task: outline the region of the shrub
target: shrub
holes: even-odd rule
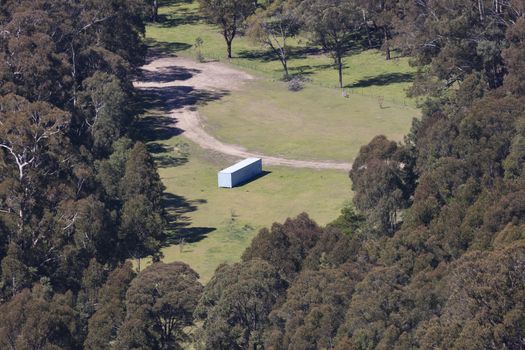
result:
[[[304,87],[304,79],[299,76],[295,76],[297,77],[294,77],[288,81],[288,90],[294,92],[302,90]]]

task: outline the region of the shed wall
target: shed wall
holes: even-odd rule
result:
[[[219,187],[223,187],[230,188],[240,184],[246,182],[262,173],[262,159],[256,159],[251,163],[230,173],[222,171],[218,173],[218,179]]]
[[[219,172],[218,177],[218,185],[219,187],[230,188],[232,187],[232,183],[231,178],[232,180],[231,174],[227,173],[223,173]]]

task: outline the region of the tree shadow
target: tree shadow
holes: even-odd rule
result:
[[[265,171],[263,170],[260,174],[246,181],[240,183],[234,186],[235,188],[242,187],[258,180],[272,173],[271,171]]]
[[[386,73],[375,76],[371,77],[367,77],[356,82],[352,84],[345,86],[347,88],[360,88],[374,86],[384,86],[389,85],[395,83],[412,82],[414,79],[414,73]]]
[[[147,144],[147,149],[149,153],[153,154],[157,154],[166,153],[172,151],[166,144],[157,142],[151,142]]]
[[[142,102],[142,109],[143,115],[135,124],[134,136],[145,143],[156,141],[168,140],[183,133],[183,130],[176,126],[176,120],[168,114],[175,109],[187,107],[195,108],[198,105],[202,105],[221,98],[229,94],[225,91],[212,91],[195,89],[189,86],[174,86],[161,88],[151,87],[143,88],[139,89]],[[168,159],[161,159],[162,164],[167,167],[171,161],[174,164],[178,164],[180,160]]]
[[[182,151],[176,147],[171,147],[163,143],[155,142],[147,142],[147,148],[150,154],[152,154],[156,163],[157,167],[162,168],[167,168],[180,166],[186,164],[189,160],[189,152]]]
[[[277,57],[273,50],[269,49],[264,50],[243,50],[238,53],[237,58],[241,58],[251,60],[257,60],[265,62],[268,62],[277,60]],[[306,56],[319,54],[322,52],[319,48],[313,47],[290,47],[288,54],[288,59],[304,59],[308,57]]]
[[[189,227],[191,224],[191,219],[186,214],[196,211],[199,205],[207,203],[206,199],[188,200],[185,197],[176,195],[171,193],[165,192],[163,196],[163,204],[167,214],[167,232],[165,242],[163,242],[163,246],[182,243],[180,242],[191,243],[197,242],[205,238],[210,233],[217,229],[213,227]]]
[[[182,25],[189,25],[194,24],[204,19],[199,13],[198,9],[184,9],[178,8],[176,13],[168,14],[159,14],[157,22],[155,25],[165,28],[173,28]],[[187,2],[191,4],[191,1]]]
[[[198,21],[203,19],[203,17],[199,15],[198,9],[191,9],[178,7],[170,13],[161,13],[157,15],[157,21],[148,20],[148,24],[153,26],[166,27],[174,27],[179,25],[188,24],[192,24]],[[192,4],[193,0],[164,0],[160,2],[160,7],[169,7],[180,4]]]
[[[145,143],[156,141],[168,140],[175,136],[180,135],[183,131],[175,126],[174,120],[170,116],[152,115],[144,115],[134,123],[134,138]]]
[[[228,91],[224,90],[213,91],[207,90],[195,89],[190,86],[167,86],[165,87],[150,87],[140,88],[144,110],[156,110],[165,113],[167,113],[175,109],[200,105],[204,105],[228,95]]]
[[[289,70],[291,75],[311,75],[315,73],[316,71],[330,69],[336,69],[336,66],[333,64],[319,64],[315,65],[303,65],[289,68]],[[347,68],[348,67],[344,64],[343,63],[343,68]]]
[[[157,167],[162,168],[168,168],[180,166],[185,164],[189,161],[187,156],[183,156],[177,157],[176,156],[163,154],[164,155],[160,155],[154,156],[154,157]]]
[[[145,83],[149,83],[153,82],[158,83],[164,83],[174,81],[182,81],[191,79],[195,75],[200,73],[201,71],[197,69],[191,69],[175,66],[171,66],[167,67],[160,67],[154,71],[142,70],[141,75],[141,81]]]
[[[186,50],[192,47],[192,45],[186,43],[174,42],[164,42],[158,41],[151,39],[147,39],[146,43],[148,47],[148,55],[145,63],[150,63],[155,60],[168,54],[172,54],[181,51]]]

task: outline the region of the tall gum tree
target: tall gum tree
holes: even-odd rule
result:
[[[257,11],[248,21],[248,35],[255,41],[271,49],[283,66],[285,80],[289,78],[288,60],[289,52],[288,39],[295,36],[298,32],[300,27],[298,19],[292,10],[289,1],[278,0],[264,4],[262,8]]]
[[[331,55],[335,62],[335,65],[338,71],[339,87],[343,89],[343,59],[354,43],[353,36],[362,20],[362,15],[353,0],[304,0],[297,9],[306,31],[310,33],[313,42],[320,45],[323,49]]]
[[[254,13],[255,9],[255,2],[248,0],[199,0],[200,10],[208,22],[217,25],[220,29],[227,45],[227,54],[228,58],[232,58],[232,43],[238,32],[241,25],[245,22],[246,18]]]
[[[46,166],[45,162],[53,152],[53,148],[59,147],[67,129],[69,121],[68,114],[44,102],[37,102],[31,103],[19,96],[11,94],[0,98],[0,113],[2,117],[0,121],[0,149],[7,153],[6,161],[14,165],[18,174],[19,188],[21,193],[17,193],[18,199],[5,201],[14,204],[7,208],[1,208],[5,212],[17,212],[20,220],[19,229],[21,230],[27,218],[31,200],[32,191],[36,185],[33,181],[33,177],[28,174],[30,169],[41,169]]]
[[[364,24],[368,33],[369,28],[368,27],[367,18],[373,22],[373,26],[379,30],[383,38],[382,43],[382,47],[385,53],[386,60],[391,60],[391,42],[393,38],[393,33],[396,23],[398,23],[403,16],[403,7],[399,0],[377,0],[371,1],[365,0],[361,0],[361,5],[363,12],[365,22]]]

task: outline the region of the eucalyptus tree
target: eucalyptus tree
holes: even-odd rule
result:
[[[248,35],[257,42],[271,49],[274,54],[279,60],[283,67],[285,80],[289,78],[288,60],[289,56],[289,50],[288,39],[298,34],[300,27],[300,23],[296,14],[293,10],[293,6],[289,1],[281,0],[269,1],[261,5],[254,15],[249,18],[248,23]]]
[[[355,34],[362,20],[357,4],[352,0],[305,0],[297,7],[297,11],[306,30],[311,36],[313,43],[320,45],[323,49],[331,55],[334,60],[338,73],[338,78],[339,87],[343,89],[343,58],[352,48],[355,44]]]
[[[249,16],[253,14],[255,10],[256,3],[251,0],[199,0],[200,10],[208,22],[218,26],[225,40],[227,47],[227,57],[232,59],[232,43],[239,31],[239,30]]]
[[[203,288],[198,280],[199,275],[184,263],[175,262],[169,264],[159,263],[153,264],[139,274],[131,283],[126,295],[126,303],[127,313],[125,326],[121,330],[117,342],[117,348],[130,349],[130,345],[137,342],[136,334],[130,334],[130,332],[146,335],[140,341],[155,344],[155,348],[162,349],[181,349],[181,344],[190,340],[187,331],[189,327],[194,325],[193,313],[202,292]]]
[[[71,117],[67,113],[45,102],[30,102],[20,96],[10,94],[0,98],[0,112],[2,116],[0,120],[0,149],[4,154],[4,161],[13,177],[4,180],[11,182],[10,190],[0,193],[3,205],[0,210],[5,214],[18,216],[18,232],[21,233],[25,225],[30,222],[35,204],[34,198],[38,193],[42,194],[45,188],[42,182],[45,176],[58,175],[60,164],[64,161],[66,156],[63,151],[67,142],[66,135]],[[37,238],[33,237],[33,244],[37,243]]]
[[[361,0],[360,5],[363,11],[364,27],[365,25],[368,33],[368,21],[373,22],[373,27],[377,29],[381,32],[382,40],[382,46],[385,52],[386,61],[391,59],[391,42],[393,38],[396,24],[399,23],[404,15],[404,10],[402,2],[398,0],[375,0],[371,1],[367,0]]]
[[[218,267],[212,279],[206,286],[195,312],[197,318],[204,321],[201,333],[202,341],[207,349],[238,350],[251,348],[255,350],[263,348],[263,333],[269,322],[268,316],[273,306],[286,289],[286,283],[280,276],[277,269],[264,260],[254,259],[246,262],[234,264],[230,266],[225,264]]]

